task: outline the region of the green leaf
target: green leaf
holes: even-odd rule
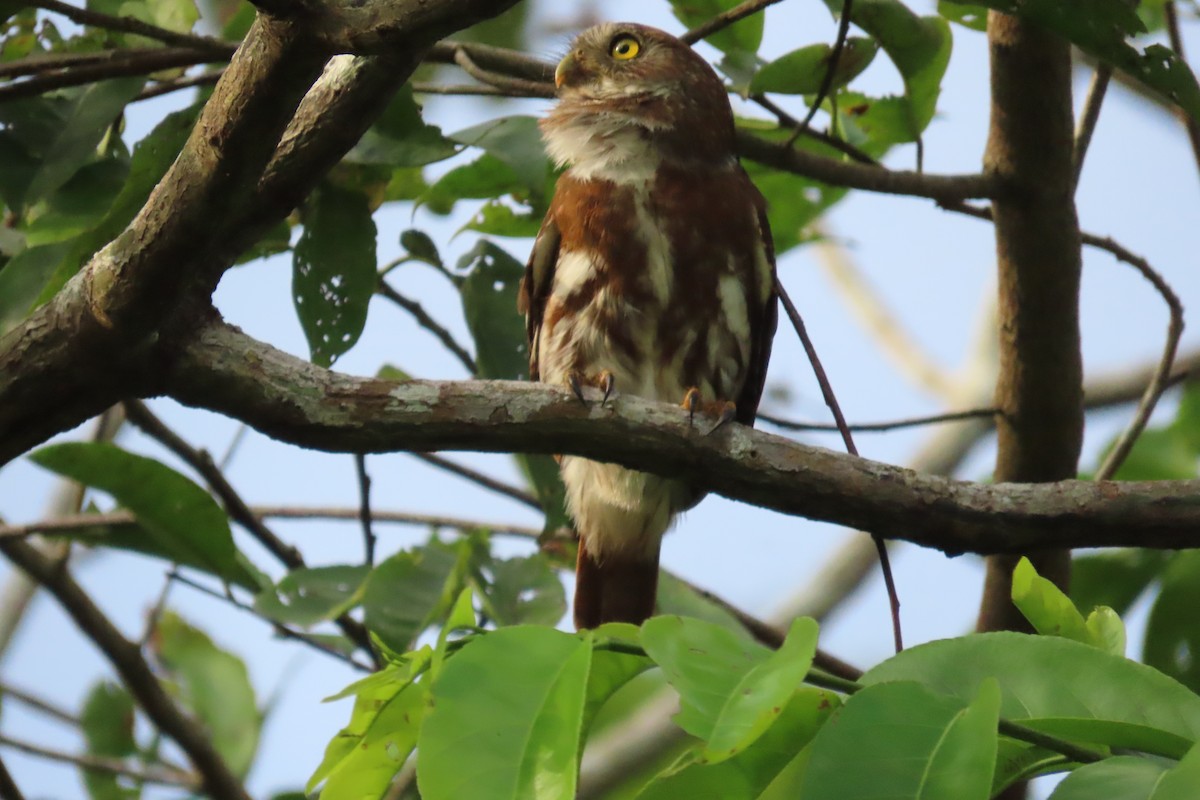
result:
[[[509,116],[486,122],[451,134],[451,139],[462,144],[481,148],[509,167],[517,178],[528,188],[537,191],[545,187],[551,164],[543,148],[536,118],[528,116]]]
[[[307,627],[322,621],[335,618],[354,607],[361,599],[369,568],[365,566],[340,565],[292,570],[275,586],[263,590],[255,599],[255,609],[276,621]]]
[[[991,792],[994,797],[1011,785],[1045,774],[1062,771],[1066,762],[1063,756],[1055,752],[1004,736],[999,736],[996,763]]]
[[[0,336],[12,330],[28,316],[40,294],[68,250],[66,242],[28,248],[15,256],[0,269]]]
[[[161,616],[152,639],[152,645],[159,661],[180,689],[184,702],[205,729],[215,748],[235,774],[242,776],[249,770],[256,752],[262,721],[245,664],[240,658],[216,646],[204,632],[190,625],[177,615],[168,611]]]
[[[321,800],[363,800],[383,797],[393,779],[414,749],[427,707],[427,688],[425,683],[411,683],[386,699],[376,700],[377,708],[360,736],[345,737],[345,731],[339,734],[343,755],[329,771],[320,796]],[[315,781],[310,779],[310,790]]]
[[[681,797],[696,800],[756,797],[777,779],[795,756],[796,752],[808,744],[842,702],[835,693],[804,686],[793,694],[775,723],[746,749],[732,758],[713,764],[697,760],[684,766],[671,769],[654,780],[637,796],[639,800],[676,800]]]
[[[488,235],[521,238],[532,238],[538,233],[545,214],[534,212],[520,212],[501,200],[488,200],[463,227],[463,230],[472,230]]]
[[[1158,576],[1169,562],[1170,555],[1162,551],[1130,548],[1077,555],[1072,561],[1071,598],[1080,609],[1090,609],[1103,606],[1112,608],[1118,614],[1125,613]]]
[[[474,161],[448,171],[423,193],[417,201],[418,206],[425,206],[435,213],[444,215],[450,213],[459,199],[491,199],[505,194],[516,195],[529,190],[509,164],[486,152]]]
[[[1050,581],[1038,575],[1028,558],[1022,557],[1013,572],[1012,601],[1039,634],[1058,636],[1106,649],[1106,639],[1097,638],[1068,596]],[[1097,621],[1096,626],[1103,626],[1106,632],[1111,623],[1107,621]],[[1102,633],[1098,627],[1097,634]],[[1123,631],[1121,638],[1123,644]]]
[[[201,106],[197,105],[169,114],[142,140],[135,146],[130,163],[129,175],[121,191],[111,202],[107,215],[91,230],[75,239],[70,249],[42,287],[36,303],[45,303],[64,285],[95,252],[118,236],[144,205],[150,194],[176,158],[193,127]]]
[[[756,641],[746,628],[731,612],[699,594],[694,588],[681,579],[666,571],[660,571],[658,589],[657,608],[659,614],[694,618],[718,625],[750,644]]]
[[[1180,681],[1195,691],[1200,691],[1200,623],[1196,613],[1200,605],[1200,551],[1190,550],[1176,553],[1162,575],[1161,591],[1155,601],[1148,620],[1143,648],[1145,662]]]
[[[982,32],[986,31],[987,21],[987,9],[977,5],[954,2],[950,0],[938,0],[937,8],[940,15],[950,21],[976,31]]]
[[[706,41],[724,52],[742,51],[752,53],[756,53],[762,39],[764,27],[764,14],[760,12],[751,15],[707,37]],[[693,28],[738,5],[741,0],[671,0],[672,11],[677,19],[689,28]]]
[[[1175,767],[1171,767],[1156,760],[1126,756],[1120,756],[1080,767],[1072,772],[1056,789],[1049,800],[1094,800],[1099,797],[1108,800],[1194,800],[1200,781],[1200,746],[1192,748]]]
[[[711,764],[734,756],[760,736],[777,718],[787,701],[807,673],[816,647],[817,624],[807,617],[794,621],[782,648],[774,652],[750,643],[713,623],[673,616],[653,617],[642,626],[641,641],[648,655],[661,666],[669,682],[681,695],[681,709],[676,721],[682,729],[706,742],[703,759]]]
[[[120,759],[135,753],[137,746],[134,736],[135,711],[132,697],[123,686],[102,680],[93,686],[84,702],[80,725],[86,744],[86,751],[89,755]],[[140,796],[139,792],[121,786],[116,775],[109,772],[84,769],[81,775],[91,800],[127,800]]]
[[[1120,617],[1113,609],[1106,607],[1097,607],[1089,615],[1085,622],[1093,644],[1101,649],[1118,656],[1125,656],[1127,638],[1124,624]]]
[[[1185,61],[1170,49],[1159,44],[1151,44],[1142,51],[1126,40],[1146,30],[1135,10],[1136,5],[1120,0],[1089,0],[1085,10],[1063,0],[977,0],[978,5],[1015,15],[1062,36],[1085,52],[1119,69],[1180,106],[1194,119],[1200,120],[1200,86]]]
[[[634,678],[652,667],[653,663],[648,657],[609,649],[602,649],[600,642],[613,641],[634,646],[639,644],[639,631],[637,627],[627,623],[605,623],[592,633],[595,644],[588,678],[582,729],[586,733],[592,730],[598,714],[611,697]]]
[[[401,246],[413,257],[437,266],[442,266],[442,261],[436,246],[430,237],[422,231],[414,229],[409,229],[402,232],[399,239]]]
[[[556,625],[566,611],[566,599],[562,582],[544,554],[538,553],[530,556],[489,562],[487,569],[491,574],[491,581],[486,595],[488,612],[498,625],[533,624]]]
[[[810,759],[797,796],[806,800],[833,798],[840,800],[865,800],[884,797],[920,800],[988,800],[996,754],[996,729],[1000,699],[997,685],[985,681],[972,703],[964,709],[961,700],[937,694],[916,683],[900,681],[871,686],[850,697],[834,718],[818,732],[813,741]]]
[[[941,82],[951,55],[952,37],[948,23],[940,17],[933,16],[919,17],[897,0],[856,0],[852,5],[851,18],[856,25],[876,39],[896,66],[904,81],[909,141],[915,141],[933,118]],[[841,14],[843,0],[825,0],[826,5],[836,14]]]
[[[143,88],[146,78],[139,76],[102,81],[47,97],[23,99],[0,104],[0,121],[11,135],[39,163],[24,186],[14,186],[12,194],[5,199],[12,207],[20,207],[50,196],[64,184],[83,166],[96,158],[98,147],[125,106]]]
[[[1170,428],[1144,430],[1138,438],[1129,454],[1114,476],[1114,480],[1185,480],[1197,477],[1197,455],[1187,440]]]
[[[453,546],[433,542],[425,546],[398,553],[379,564],[368,577],[363,596],[364,622],[390,649],[401,653],[407,651],[414,640],[440,613],[448,610],[457,592],[463,566],[461,553]]]
[[[578,637],[542,627],[518,626],[502,629],[474,638],[448,661],[432,690],[431,707],[419,734],[417,771],[418,787],[424,800],[531,800],[575,797],[577,759],[592,645],[589,634]]]
[[[292,290],[295,307],[310,347],[312,362],[327,368],[357,341],[365,325],[368,304],[376,286],[376,229],[367,199],[364,195],[345,191],[325,182],[314,192],[304,211],[304,229],[294,249]]]
[[[996,677],[1002,689],[1001,715],[1041,731],[1082,741],[1118,747],[1127,747],[1178,759],[1200,736],[1200,697],[1155,669],[1067,639],[998,631],[939,641],[910,648],[868,671],[861,680],[868,686],[888,681],[915,680],[932,689],[967,701],[985,677]]]
[[[749,93],[816,94],[823,83],[834,48],[830,45],[822,43],[808,46],[790,52],[766,65],[754,75],[749,87]],[[879,44],[873,39],[862,37],[848,37],[838,60],[838,68],[831,88],[836,89],[847,84],[870,64],[879,48]]]
[[[45,447],[28,456],[34,463],[54,472],[110,494],[125,508],[133,512],[146,534],[138,549],[160,555],[176,562],[197,566],[228,581],[257,588],[257,580],[241,561],[235,548],[226,515],[207,492],[176,471],[154,460],[130,453],[112,444],[99,442],[85,443],[69,442]],[[106,542],[119,547],[132,547],[127,537],[114,536]]]
[[[126,159],[111,157],[88,164],[75,173],[48,201],[45,209],[23,228],[27,246],[34,247],[68,240],[94,227],[108,212],[114,198],[121,190],[129,173],[129,165]]]
[[[437,126],[426,124],[422,118],[421,109],[414,99],[411,85],[406,84],[396,94],[384,112],[344,158],[351,163],[380,164],[397,167],[415,167],[445,159],[458,152],[459,146],[444,137]]]
[[[1194,454],[1200,455],[1200,382],[1190,381],[1185,384],[1179,399],[1179,405],[1175,419],[1169,427],[1178,436],[1184,441]]]

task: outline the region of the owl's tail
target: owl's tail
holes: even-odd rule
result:
[[[605,554],[603,562],[597,561],[587,548],[582,538],[579,543],[576,573],[576,585],[574,607],[574,620],[577,629],[591,629],[607,622],[626,622],[639,625],[654,614],[656,600],[659,559],[658,547],[651,548],[651,552],[634,555]]]

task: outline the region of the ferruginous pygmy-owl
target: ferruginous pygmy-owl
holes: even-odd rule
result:
[[[564,170],[533,249],[521,289],[519,308],[527,317],[532,379],[575,388],[586,384],[655,400],[680,402],[694,413],[701,408],[752,425],[760,398],[777,318],[773,247],[763,200],[734,155],[734,119],[723,84],[712,68],[685,43],[660,30],[633,24],[602,24],[582,32],[556,70],[559,102],[540,124],[548,153]],[[643,622],[655,609],[660,541],[676,514],[695,505],[704,494],[681,481],[568,455],[560,460],[568,507],[580,538],[574,616],[578,628],[590,628],[609,621]]]

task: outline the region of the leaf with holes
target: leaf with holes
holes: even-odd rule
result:
[[[367,579],[362,599],[365,625],[392,650],[401,654],[409,649],[417,635],[448,610],[457,594],[466,565],[464,549],[434,541],[424,546],[395,554],[378,565]]]
[[[357,605],[361,599],[369,568],[362,565],[341,565],[312,568],[304,568],[291,571],[276,586],[265,589],[255,598],[255,608],[261,613],[276,621],[307,627],[322,621],[335,618]]]
[[[818,92],[824,80],[834,48],[830,45],[821,43],[794,50],[769,63],[756,73],[749,85],[749,93],[814,94]],[[879,49],[879,44],[874,39],[863,37],[848,37],[838,60],[836,73],[831,89],[836,89],[847,84],[869,66]]]
[[[420,166],[445,159],[457,153],[459,148],[455,143],[445,138],[439,128],[424,122],[421,108],[414,99],[411,86],[406,84],[395,95],[383,113],[344,158],[348,163],[381,164],[397,167]]]
[[[366,196],[323,183],[312,195],[303,213],[304,229],[294,249],[292,293],[295,307],[310,348],[312,362],[328,368],[359,339],[366,320],[368,303],[376,287],[376,229]]]

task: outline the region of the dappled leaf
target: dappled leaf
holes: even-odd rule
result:
[[[360,599],[369,568],[362,565],[352,566],[347,565],[297,569],[290,572],[274,587],[267,588],[256,597],[255,606],[258,611],[277,621],[307,627],[324,620],[336,618],[356,605]]]
[[[1169,757],[1179,758],[1200,736],[1200,696],[1152,668],[1067,639],[997,631],[938,641],[910,648],[868,671],[861,680],[867,685],[898,680],[911,680],[966,701],[985,677],[996,677],[1002,690],[1001,716],[1048,733],[1116,747],[1130,747]]]
[[[1200,691],[1200,621],[1196,613],[1200,606],[1200,551],[1190,550],[1176,553],[1162,575],[1161,590],[1152,607],[1146,629],[1143,649],[1145,662],[1182,682],[1196,691]]]
[[[536,118],[529,116],[510,116],[492,120],[452,134],[451,139],[462,144],[481,148],[509,167],[517,178],[527,187],[536,191],[545,187],[550,170],[550,162],[544,151]]]
[[[489,153],[485,153],[476,160],[464,165],[453,168],[436,181],[418,198],[417,205],[427,207],[432,212],[445,215],[452,211],[456,202],[462,199],[488,199],[507,194],[516,194],[528,191],[528,187],[508,164]]]
[[[54,472],[110,494],[121,506],[130,510],[146,532],[144,549],[172,560],[193,564],[226,580],[256,587],[256,580],[239,559],[231,534],[227,516],[206,491],[181,474],[161,463],[126,451],[114,445],[100,442],[84,443],[69,442],[44,447],[28,456],[33,462]]]
[[[492,561],[485,567],[491,574],[491,581],[487,595],[487,610],[498,625],[513,625],[522,623],[556,625],[561,619],[566,610],[565,592],[561,581],[545,555],[538,553],[531,556]]]
[[[367,627],[392,650],[401,653],[408,650],[416,636],[449,608],[457,591],[464,565],[462,551],[455,547],[435,541],[424,546],[395,554],[378,565],[367,579],[362,602]]]
[[[80,169],[47,201],[45,209],[22,228],[28,247],[65,241],[95,226],[108,212],[114,198],[121,190],[129,173],[129,163],[123,158],[110,157],[86,165]]]
[[[984,682],[977,696],[965,708],[962,700],[938,694],[914,682],[897,681],[869,687],[850,697],[834,718],[816,734],[797,796],[806,799],[871,800],[882,797],[922,800],[988,800],[996,753],[999,690],[993,681]]]
[[[541,226],[544,214],[518,211],[504,201],[490,200],[479,209],[462,228],[489,235],[519,238],[530,238],[536,236]]]
[[[207,732],[216,749],[236,775],[245,775],[253,761],[256,752],[262,721],[245,664],[241,659],[217,646],[203,631],[190,625],[177,615],[167,610],[160,618],[151,643],[158,660],[179,688],[183,701]]]
[[[939,14],[948,20],[961,25],[969,29],[982,32],[986,31],[987,21],[987,9],[981,6],[955,2],[951,0],[938,0],[937,8]]]
[[[808,46],[792,51],[762,67],[750,82],[749,91],[753,93],[765,92],[788,94],[814,94],[820,90],[829,67],[833,46],[822,43]],[[837,63],[837,70],[831,90],[845,85],[869,66],[879,48],[879,44],[873,39],[862,37],[848,37]]]
[[[311,196],[303,214],[304,229],[294,249],[292,294],[296,311],[310,348],[312,362],[327,368],[357,341],[365,325],[368,304],[376,286],[376,229],[367,200],[361,195],[323,184]]]
[[[406,84],[394,96],[383,113],[344,158],[351,163],[382,164],[397,167],[420,166],[445,159],[455,154],[460,149],[455,143],[445,138],[438,127],[424,122],[419,105],[414,100],[411,85]]]
[[[532,797],[563,798],[574,797],[578,765],[577,756],[592,647],[589,634],[579,637],[542,627],[516,626],[491,632],[473,639],[448,661],[432,689],[431,706],[418,737],[417,783],[424,800],[525,800]]]
[[[361,735],[348,734],[345,730],[335,739],[339,749],[334,753],[341,756],[325,774],[325,785],[320,794],[321,800],[360,800],[383,797],[393,778],[403,765],[414,748],[427,706],[427,686],[423,683],[409,683],[401,689],[388,694],[386,688],[370,701],[375,708],[368,719],[351,720],[363,728]]]
[[[0,335],[12,330],[27,317],[39,296],[69,249],[68,243],[60,243],[27,248],[11,259],[0,270]]]

